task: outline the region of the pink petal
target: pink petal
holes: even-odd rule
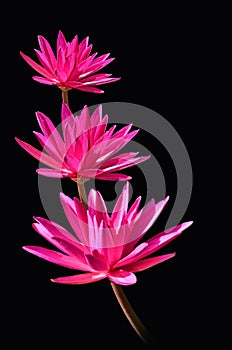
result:
[[[108,160],[109,161],[104,162],[100,168],[103,169],[113,166],[123,163],[127,160],[131,159],[132,158],[138,154],[138,152],[127,152],[129,153],[124,153],[117,156]]]
[[[133,225],[131,229],[129,240],[133,241],[137,239],[141,239],[143,235],[147,232],[154,223],[158,217],[168,201],[169,197],[167,197],[163,200],[156,204],[153,204],[153,200],[149,201],[141,210],[137,215],[133,221]]]
[[[127,211],[129,198],[129,182],[127,182],[124,186],[122,192],[119,197],[116,203],[111,216],[112,221],[114,229],[118,228],[119,229],[122,223],[122,220],[125,215]]]
[[[123,285],[128,285],[135,284],[137,280],[136,276],[132,273],[127,271],[121,270],[118,270],[111,272],[107,274],[108,279],[114,283],[116,284]]]
[[[44,113],[38,112],[36,114],[37,120],[42,131],[44,135],[48,138],[48,142],[52,144],[54,148],[55,153],[61,156],[62,158],[65,151],[65,149],[64,142],[61,137],[59,132],[57,130],[54,125],[51,121]]]
[[[67,172],[66,175],[64,171],[62,171],[62,172],[58,170],[54,170],[47,168],[40,168],[35,170],[37,171],[36,172],[40,175],[52,178],[60,178],[71,177],[69,176],[73,173],[69,172],[71,173]]]
[[[39,217],[34,217],[34,219],[39,224],[33,224],[34,229],[46,239],[50,242],[52,242],[53,238],[56,237],[60,238],[74,245],[84,252],[87,253],[89,252],[84,245],[77,241],[73,234],[72,234],[63,227],[56,223],[47,219]]]
[[[53,77],[54,73],[53,68],[51,67],[50,63],[44,55],[44,54],[40,52],[41,51],[35,49],[36,54],[40,62],[45,69],[47,69],[47,70]]]
[[[111,167],[105,168],[105,167],[104,163],[103,166],[100,168],[103,168],[104,171],[114,171],[123,170],[123,169],[131,167],[136,165],[149,159],[150,157],[150,155],[148,156],[139,157],[124,161],[123,160],[116,165],[112,165]],[[104,169],[103,167],[104,165]]]
[[[31,77],[34,78],[32,79],[40,83],[48,85],[57,85],[59,82],[54,79],[51,80],[51,79],[44,78],[39,76],[35,76]]]
[[[144,250],[148,245],[148,243],[144,242],[139,245],[129,254],[117,262],[114,266],[114,268],[118,268],[131,263],[138,260],[137,256],[138,256],[140,252]]]
[[[15,139],[20,146],[28,152],[28,153],[41,162],[51,167],[58,169],[60,168],[60,164],[55,161],[54,159],[42,152],[38,150],[32,146],[27,143],[23,141],[22,141],[16,137]]]
[[[171,241],[177,237],[186,229],[193,223],[193,221],[189,221],[173,227],[158,234],[153,237],[147,241],[148,245],[143,251],[139,254],[138,259],[141,259],[155,252],[160,249]]]
[[[132,221],[135,217],[138,211],[139,206],[142,198],[140,195],[131,206],[127,214],[127,220],[128,222]]]
[[[115,174],[108,173],[104,173],[106,174],[101,174],[96,176],[95,178],[97,179],[111,181],[125,181],[130,180],[133,178],[130,176],[119,173],[113,173]]]
[[[78,259],[63,254],[49,249],[36,246],[24,246],[23,249],[43,259],[48,261],[59,265],[65,267],[72,269],[80,270],[87,271],[91,271],[91,269],[87,264],[85,269],[83,270],[83,263],[78,261]]]
[[[62,48],[64,51],[67,45],[67,42],[63,33],[61,30],[59,30],[57,40],[57,54],[58,56],[58,52],[59,48]]]
[[[167,260],[175,256],[175,253],[170,253],[172,254],[168,254],[160,256],[149,258],[142,260],[126,265],[123,266],[123,267],[126,271],[137,272],[142,271],[149,268],[154,266]]]
[[[84,245],[89,246],[89,233],[88,226],[84,221],[80,220],[76,213],[72,208],[69,203],[70,198],[62,193],[60,193],[60,198],[63,209],[67,218],[77,237]]]
[[[84,222],[85,223],[87,223],[87,213],[86,209],[84,205],[80,200],[75,197],[74,200],[75,207],[78,218]]]
[[[97,215],[96,216],[96,218],[99,224],[103,220],[108,216],[107,211],[107,209],[104,201],[100,193],[101,192],[96,191],[93,189],[92,188],[89,192],[88,201],[88,209],[91,216]]]
[[[43,54],[46,58],[50,65],[51,69],[54,69],[56,66],[56,59],[52,49],[50,45],[46,39],[43,36],[39,35],[38,38],[39,43],[41,50]]]
[[[109,268],[108,267],[104,261],[100,259],[98,259],[92,255],[91,254],[87,254],[86,257],[87,260],[89,265],[91,268],[92,269],[96,270],[97,271],[105,271]]]
[[[51,79],[54,77],[47,71],[48,70],[44,68],[38,64],[29,57],[23,53],[21,51],[20,54],[24,59],[32,68],[45,77],[49,79],[49,78]]]
[[[67,81],[66,84],[66,86],[71,88],[75,88],[82,91],[94,93],[104,93],[104,91],[99,89],[100,88],[92,87],[88,86],[80,85],[80,83],[72,81]]]
[[[53,282],[67,284],[85,284],[95,282],[103,279],[106,278],[106,274],[104,273],[98,273],[94,272],[92,273],[88,273],[80,274],[72,276],[62,277],[57,278],[50,280]]]

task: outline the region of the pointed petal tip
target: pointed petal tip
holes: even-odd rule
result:
[[[194,221],[189,221],[182,224],[183,229],[185,229],[192,225]]]

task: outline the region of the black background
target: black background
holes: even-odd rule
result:
[[[40,84],[32,80],[33,71],[19,55],[20,50],[34,58],[33,48],[38,48],[37,34],[45,36],[50,43],[54,43],[61,29],[69,42],[77,33],[80,39],[89,36],[94,50],[102,54],[108,52],[117,59],[103,70],[121,78],[118,82],[102,86],[105,92],[101,95],[72,90],[69,95],[71,109],[78,110],[85,104],[91,105],[114,101],[135,103],[149,108],[159,113],[170,122],[180,135],[189,153],[193,169],[193,191],[191,201],[182,221],[194,220],[194,224],[180,237],[165,248],[165,252],[176,252],[176,258],[138,274],[138,281],[136,285],[123,288],[130,302],[155,339],[154,350],[166,349],[170,346],[180,349],[187,349],[210,342],[206,330],[209,318],[214,316],[211,306],[209,287],[210,271],[207,244],[207,217],[210,211],[207,201],[209,177],[206,170],[211,164],[211,136],[205,133],[211,130],[209,111],[209,86],[212,81],[209,53],[214,36],[214,23],[210,21],[210,8],[206,9],[193,7],[141,8],[135,5],[127,10],[115,4],[93,8],[91,4],[73,7],[66,2],[61,7],[48,12],[44,7],[14,7],[15,19],[11,18],[12,9],[6,11],[14,34],[4,37],[6,51],[3,58],[8,75],[2,87],[6,94],[2,102],[6,109],[2,137],[6,138],[2,160],[2,174],[8,195],[4,204],[9,225],[4,234],[8,241],[6,251],[6,282],[3,288],[6,293],[6,316],[5,320],[8,348],[16,340],[18,347],[56,347],[80,349],[95,347],[105,349],[116,347],[131,349],[142,349],[146,347],[127,321],[114,296],[108,281],[104,280],[90,285],[73,286],[53,284],[49,278],[67,275],[67,270],[30,255],[22,249],[22,245],[36,245],[45,243],[31,227],[33,215],[46,216],[38,194],[38,178],[35,172],[38,162],[19,147],[14,140],[16,136],[36,146],[37,142],[32,131],[39,131],[35,116],[36,111],[42,111],[58,124],[60,116],[61,93],[57,88]],[[154,146],[147,138],[138,135],[137,139],[151,150],[159,161],[166,177],[168,193],[172,198],[163,216],[152,229],[152,233],[161,231],[174,199],[176,187],[174,168],[164,149],[154,140]],[[136,176],[134,191],[140,196],[144,190],[138,170],[128,170],[124,172]],[[99,183],[99,187],[107,197],[113,189],[113,184]],[[73,188],[65,184],[67,190],[72,197]]]

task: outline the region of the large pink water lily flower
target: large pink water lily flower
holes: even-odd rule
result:
[[[168,197],[156,204],[153,198],[139,211],[140,197],[138,197],[128,210],[129,194],[129,186],[126,182],[110,216],[108,213],[104,200],[99,192],[91,188],[88,198],[88,209],[76,198],[72,199],[62,193],[60,195],[61,202],[67,218],[73,230],[73,233],[68,232],[65,228],[53,222],[43,218],[35,217],[36,223],[33,223],[33,228],[60,251],[34,246],[23,246],[25,250],[43,259],[67,268],[84,272],[65,277],[53,278],[53,282],[68,284],[82,284],[94,282],[106,278],[112,282],[122,285],[130,285],[136,283],[136,277],[135,273],[149,268],[173,257],[175,253],[156,256],[151,255],[177,237],[188,227],[192,224],[192,221],[183,223],[162,232],[142,243],[137,244],[151,227],[168,201]]]
[[[34,49],[40,64],[37,63],[22,52],[19,52],[24,59],[34,70],[38,72],[41,76],[33,76],[34,80],[41,83],[51,85],[55,85],[64,90],[76,89],[88,92],[97,93],[103,93],[104,91],[96,87],[96,86],[117,81],[121,78],[111,78],[112,74],[100,73],[96,73],[99,71],[115,59],[113,58],[107,58],[111,55],[108,53],[97,57],[98,53],[90,54],[92,49],[92,44],[89,46],[89,36],[79,42],[77,34],[71,42],[67,42],[63,33],[59,30],[56,47],[56,56],[48,41],[43,36],[39,35],[38,40],[41,51]]]
[[[36,170],[38,173],[45,176],[59,178],[70,178],[75,181],[80,182],[84,182],[90,178],[94,178],[104,180],[120,181],[132,179],[130,176],[118,173],[118,171],[138,164],[148,159],[151,155],[140,157],[135,157],[139,152],[130,152],[116,155],[137,133],[139,129],[130,132],[132,124],[126,126],[115,132],[116,125],[112,126],[107,132],[106,130],[108,119],[108,115],[102,116],[102,105],[98,106],[91,115],[87,106],[84,107],[79,116],[74,116],[67,104],[63,102],[61,113],[62,135],[47,116],[40,112],[36,113],[37,120],[43,133],[34,132],[39,142],[44,149],[41,151],[16,137],[16,141],[30,154],[42,163],[51,168],[46,168],[42,167]]]

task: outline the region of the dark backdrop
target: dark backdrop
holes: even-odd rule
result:
[[[156,339],[155,350],[166,349],[170,346],[179,349],[186,349],[208,341],[207,337],[203,338],[210,308],[207,289],[209,276],[206,242],[206,226],[207,199],[205,162],[210,166],[211,158],[207,157],[210,145],[205,140],[210,118],[207,112],[207,85],[209,81],[208,49],[212,39],[211,23],[207,21],[207,10],[200,8],[168,6],[164,9],[134,6],[126,10],[117,4],[93,8],[90,4],[79,6],[66,3],[48,12],[45,7],[25,6],[14,7],[15,19],[11,18],[12,8],[5,12],[10,20],[9,27],[13,30],[13,34],[5,36],[4,73],[8,76],[2,84],[5,95],[3,103],[4,110],[2,136],[6,139],[2,147],[2,176],[7,182],[7,195],[4,199],[8,225],[3,234],[8,239],[4,248],[6,280],[3,288],[6,292],[6,330],[9,344],[16,340],[18,347],[56,347],[80,349],[96,347],[106,349],[117,347],[132,349],[143,349],[144,345],[127,321],[113,294],[109,282],[105,280],[89,285],[73,286],[53,284],[49,278],[64,275],[69,271],[30,255],[22,249],[22,245],[35,245],[44,243],[31,227],[33,215],[46,216],[38,192],[38,178],[35,172],[38,162],[21,149],[14,140],[15,135],[33,145],[37,143],[32,131],[39,131],[35,116],[36,111],[42,111],[59,124],[61,95],[57,88],[40,84],[32,80],[33,71],[19,55],[20,50],[32,57],[34,48],[38,48],[37,34],[45,36],[50,43],[54,43],[60,29],[70,41],[77,33],[81,40],[89,35],[94,51],[101,53],[110,52],[116,59],[103,70],[122,78],[119,82],[101,86],[106,93],[100,95],[74,91],[70,92],[70,107],[77,111],[85,104],[92,105],[107,102],[130,102],[152,109],[168,120],[180,135],[189,153],[193,170],[193,191],[189,205],[182,221],[194,220],[194,224],[183,235],[166,247],[165,252],[177,251],[174,259],[138,274],[138,281],[136,285],[123,288],[136,311]],[[156,140],[152,142],[141,135],[136,139],[145,145],[157,158],[162,166],[170,197],[175,198],[176,185],[175,172],[167,153]],[[136,169],[124,171],[137,176],[135,191],[140,195],[146,192]],[[171,209],[172,199],[166,212],[151,232],[159,232],[165,224],[166,215]],[[106,197],[113,189],[113,185],[99,182],[98,186]],[[65,184],[67,192],[71,195],[73,188]]]

